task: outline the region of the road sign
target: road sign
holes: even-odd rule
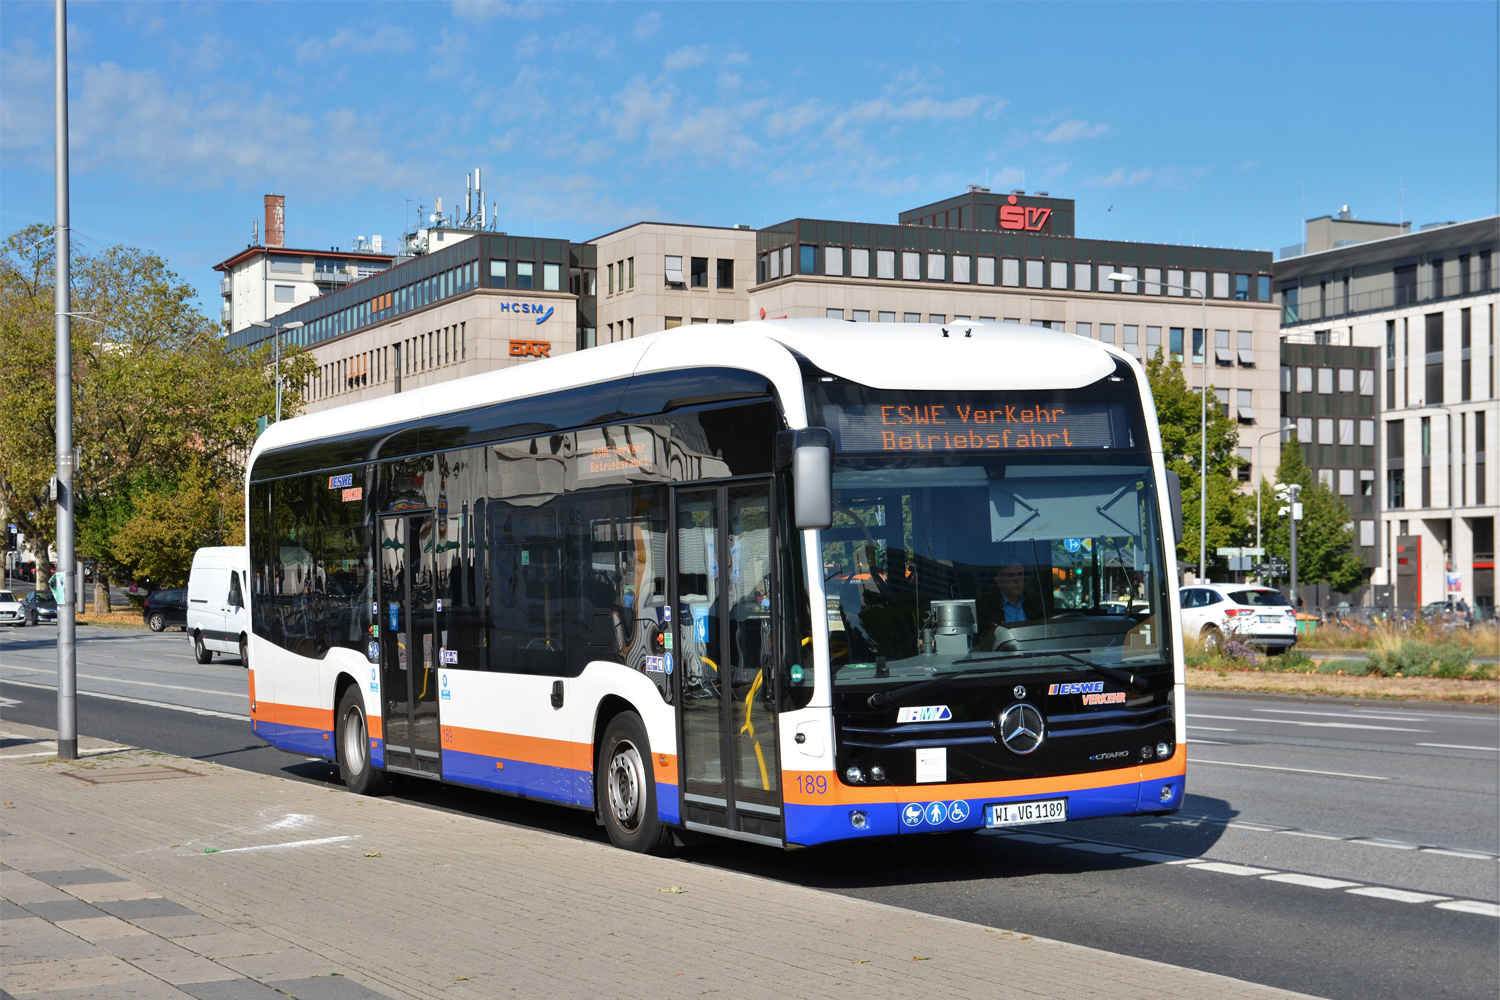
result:
[[[1256,557],[1263,556],[1265,551],[1263,547],[1220,547],[1216,549],[1217,556],[1234,558],[1237,557]]]

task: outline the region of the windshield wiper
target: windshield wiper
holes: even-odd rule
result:
[[[1053,655],[1061,656],[1074,662],[1087,667],[1108,678],[1112,679],[1138,693],[1146,693],[1150,689],[1147,681],[1130,672],[1084,659],[1075,655],[1070,651],[1052,651]]]
[[[907,694],[914,694],[953,678],[992,678],[1005,670],[945,670],[922,681],[889,691],[877,691],[865,700],[865,704],[873,708],[880,708]],[[1072,658],[1070,654],[1047,648],[1047,652],[993,652],[982,657],[969,657],[964,660],[954,660],[954,666],[964,663],[983,663],[988,660],[1021,660],[1026,657],[1043,657],[1054,654]]]

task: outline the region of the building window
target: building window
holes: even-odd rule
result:
[[[1236,469],[1235,476],[1240,482],[1249,482],[1251,478],[1254,448],[1250,447],[1240,447],[1237,451],[1243,463]]]
[[[1230,330],[1215,330],[1215,363],[1222,366],[1233,366],[1234,356],[1230,348]]]
[[[1334,443],[1334,420],[1331,418],[1318,418],[1317,423],[1317,428],[1318,434],[1317,443],[1323,445],[1330,445]]]
[[[927,256],[927,279],[934,281],[946,281],[946,256],[942,254],[930,253]]]
[[[628,288],[632,290],[635,286],[635,272],[634,259],[633,256],[627,259],[626,263],[628,267]]]
[[[1445,261],[1441,258],[1434,258],[1430,265],[1430,298],[1444,298],[1444,281],[1445,271],[1444,267]]]
[[[1360,495],[1366,497],[1374,497],[1374,487],[1375,473],[1373,469],[1362,469],[1360,472]]]
[[[705,318],[699,318],[695,317],[690,320],[690,325],[707,325],[709,321]]]
[[[912,312],[907,312],[903,314],[903,323],[921,323],[921,318],[920,313]]]
[[[843,247],[825,247],[824,254],[824,262],[825,274],[831,276],[842,276],[844,272]]]
[[[1355,443],[1355,421],[1351,418],[1340,418],[1338,422],[1338,444],[1342,446],[1353,446]]]
[[[1068,286],[1068,265],[1064,262],[1052,262],[1050,266],[1050,287],[1057,289],[1066,289]]]
[[[1271,302],[1271,290],[1272,284],[1270,275],[1257,275],[1257,301],[1266,302]]]
[[[1342,368],[1338,370],[1338,376],[1339,392],[1342,394],[1352,394],[1354,391],[1354,369]]]
[[[1074,264],[1074,276],[1075,290],[1082,291],[1089,291],[1091,288],[1091,281],[1092,269],[1089,264]]]
[[[866,278],[870,277],[869,262],[869,250],[862,248],[852,248],[850,252],[850,276],[860,278]]]
[[[493,260],[489,261],[490,277],[490,287],[503,288],[507,286],[507,260]],[[610,290],[612,293],[613,272],[611,268],[610,275],[611,286]]]
[[[1359,445],[1364,446],[1373,447],[1375,444],[1375,421],[1372,419],[1363,419],[1359,421]]]
[[[1338,491],[1341,496],[1353,497],[1355,486],[1355,470],[1346,468],[1338,470]]]
[[[787,276],[792,275],[792,249],[790,245],[782,248],[780,252],[782,257],[781,266],[782,264],[782,273]]]
[[[734,259],[717,259],[716,264],[716,287],[720,289],[727,289],[732,290],[734,286]]]
[[[1116,344],[1116,324],[1100,324],[1099,331],[1099,340],[1104,343]],[[1137,345],[1136,356],[1139,357],[1139,350]]]
[[[853,310],[853,320],[857,323],[868,323],[870,314],[868,310]]]
[[[1001,260],[1002,268],[1001,280],[1002,286],[1011,287],[1018,287],[1020,283],[1020,260],[1006,258]]]
[[[1224,299],[1229,297],[1229,274],[1220,272],[1213,273],[1213,282],[1212,297],[1217,298]]]
[[[990,257],[978,257],[977,275],[978,285],[995,286],[995,259]]]
[[[1159,295],[1164,294],[1164,288],[1161,278],[1161,270],[1158,268],[1146,268],[1144,272],[1144,283],[1146,290],[1146,294],[1153,295]]]
[[[1461,356],[1460,401],[1469,401],[1472,397],[1471,345],[1472,327],[1471,309],[1465,307],[1461,312]]]
[[[825,318],[840,320],[843,319],[843,309],[826,308],[825,311]]]
[[[954,255],[953,260],[953,283],[964,284],[971,284],[971,257],[962,255]]]
[[[1443,313],[1432,313],[1425,316],[1426,366],[1426,392],[1424,402],[1428,405],[1440,404],[1444,401],[1443,382]]]
[[[971,321],[972,317],[968,315],[956,314],[953,318],[955,323]],[[1059,329],[1061,329],[1061,325],[1059,324]]]
[[[896,265],[895,250],[877,250],[877,278],[891,280],[896,279]]]
[[[947,322],[946,315],[944,314],[929,314],[929,323],[938,324],[943,324]]]
[[[1334,469],[1323,468],[1317,470],[1318,479],[1321,484],[1327,487],[1330,491],[1334,489]]]
[[[1319,394],[1331,394],[1333,391],[1333,369],[1327,368],[1317,368],[1317,390]]]
[[[543,263],[543,289],[549,291],[560,291],[561,283],[561,265],[556,263]]]
[[[682,264],[682,257],[678,255],[666,255],[664,258],[665,280],[667,284],[682,285],[687,284],[683,273]],[[773,260],[773,276],[777,276],[777,269]]]
[[[274,301],[280,303],[291,303],[295,302],[295,290],[294,286],[284,285],[274,285]]]
[[[1417,301],[1417,285],[1416,264],[1394,267],[1395,303],[1397,307],[1413,304]]]
[[[1373,396],[1375,391],[1375,371],[1371,369],[1362,369],[1358,371],[1359,394],[1363,396]]]
[[[1180,362],[1183,360],[1183,352],[1184,328],[1171,327],[1169,330],[1169,352],[1173,361]]]
[[[1296,324],[1300,321],[1299,310],[1299,287],[1294,284],[1284,285],[1282,292],[1282,325]]]
[[[811,245],[799,245],[799,274],[810,275],[816,274],[816,247]],[[698,261],[703,260],[703,280],[702,287],[706,287],[707,280],[706,273],[706,258],[692,258],[693,270],[693,286],[698,288]]]
[[[1230,405],[1230,390],[1226,388],[1214,388],[1215,406],[1221,414],[1228,416]]]
[[[1299,442],[1309,444],[1314,443],[1314,436],[1313,419],[1309,417],[1300,417],[1296,419],[1297,427],[1297,437]]]
[[[1393,509],[1400,509],[1404,507],[1404,469],[1393,469],[1387,470],[1387,507]]]
[[[664,328],[668,330],[678,328],[682,325],[682,318],[679,316],[666,316],[664,319]]]
[[[1079,336],[1086,338],[1092,338],[1092,324],[1088,322],[1079,322],[1075,324],[1075,333]]]
[[[1361,547],[1369,548],[1375,546],[1375,521],[1372,519],[1362,519],[1359,523],[1359,543]]]
[[[1207,297],[1207,272],[1201,271],[1193,271],[1190,275],[1190,284],[1192,289],[1203,297]]]
[[[1255,416],[1252,403],[1252,389],[1237,389],[1237,419],[1243,423],[1255,423]]]
[[[1204,337],[1205,331],[1195,327],[1192,331],[1192,364],[1197,365],[1204,363]]]
[[[895,311],[880,311],[878,314],[878,322],[883,323],[895,323]]]
[[[708,288],[708,257],[690,257],[690,282],[692,288]],[[803,263],[805,267],[803,273],[813,273],[811,257],[812,247],[803,247]]]
[[[903,280],[921,280],[921,256],[918,252],[902,251],[902,272],[901,276]]]
[[[533,282],[534,264],[531,262],[517,262],[516,275],[516,289],[529,290],[533,288]]]
[[[1239,301],[1247,301],[1249,298],[1250,275],[1246,274],[1235,274],[1235,291],[1234,298]]]

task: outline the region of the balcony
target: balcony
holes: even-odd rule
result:
[[[1332,320],[1368,313],[1429,304],[1493,293],[1500,284],[1500,274],[1492,272],[1487,283],[1483,272],[1471,274],[1466,287],[1458,274],[1447,275],[1440,281],[1425,281],[1399,286],[1393,283],[1383,288],[1351,293],[1346,304],[1342,288],[1330,282],[1325,299],[1319,300],[1317,287],[1304,285],[1300,290],[1305,298],[1293,306],[1287,307],[1282,291],[1276,294],[1282,303],[1281,326],[1286,327]]]
[[[221,295],[227,297],[231,294],[231,282],[230,278],[226,276],[221,280],[219,288]]]
[[[336,287],[346,285],[357,280],[345,271],[319,268],[314,271],[313,279],[316,284]]]

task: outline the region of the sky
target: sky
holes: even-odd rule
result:
[[[198,290],[205,313],[218,316],[217,264],[248,245],[266,193],[285,194],[288,246],[350,248],[356,235],[383,234],[389,247],[438,196],[450,210],[477,166],[502,231],[586,240],[639,220],[760,227],[795,217],[894,222],[899,212],[984,184],[1077,199],[1077,236],[1274,250],[1300,241],[1302,220],[1349,208],[1360,218],[1421,224],[1497,214],[1497,3],[608,4],[243,2],[68,4],[72,221],[81,251],[121,242],[157,253]],[[53,4],[0,0],[0,235],[53,218]]]

